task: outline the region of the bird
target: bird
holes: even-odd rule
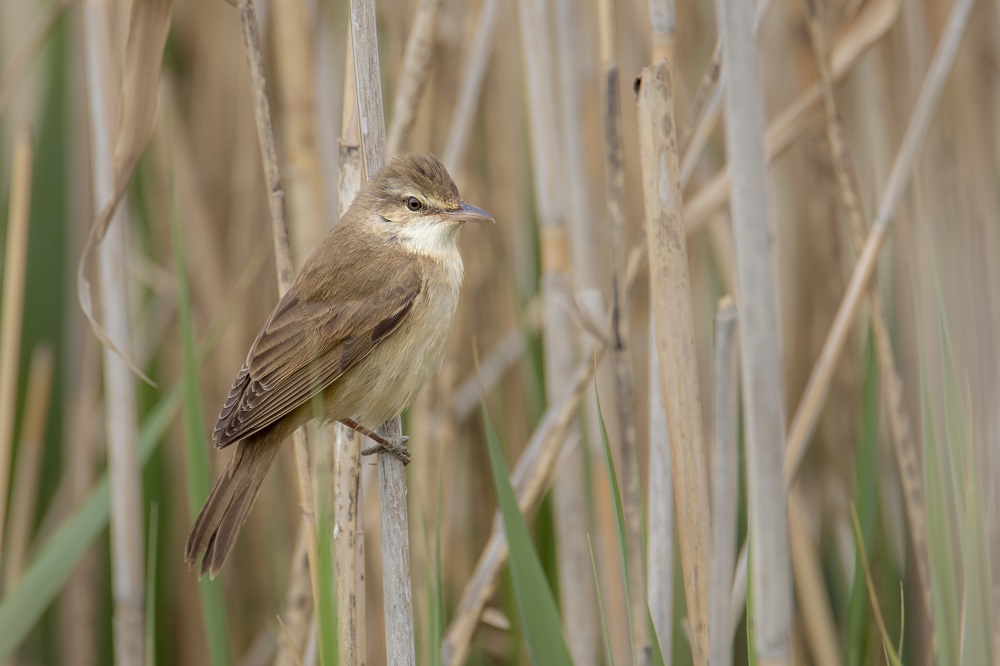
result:
[[[406,437],[386,438],[375,432],[380,425],[400,414],[442,364],[447,338],[455,316],[464,268],[456,242],[459,230],[466,223],[494,222],[490,213],[462,201],[454,181],[442,163],[431,153],[412,153],[395,158],[365,183],[344,215],[312,253],[255,338],[223,404],[211,437],[217,449],[235,449],[196,519],[185,547],[185,561],[191,568],[200,560],[200,575],[216,576],[224,565],[255,502],[262,482],[282,443],[295,429],[314,418],[344,423],[379,443],[363,453],[384,449],[407,463]]]

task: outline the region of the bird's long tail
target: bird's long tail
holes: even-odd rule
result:
[[[208,573],[213,579],[224,564],[234,545],[238,534],[257,498],[261,484],[274,459],[283,438],[281,433],[270,430],[250,437],[236,445],[236,450],[199,513],[185,547],[185,561],[192,567],[201,557],[200,574]]]

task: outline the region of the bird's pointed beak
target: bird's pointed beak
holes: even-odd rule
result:
[[[495,218],[487,212],[477,207],[462,202],[457,210],[449,211],[445,211],[437,215],[443,220],[454,222],[495,222]]]

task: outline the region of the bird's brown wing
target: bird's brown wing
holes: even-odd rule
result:
[[[414,267],[399,275],[385,276],[384,284],[353,300],[334,298],[306,299],[294,287],[281,299],[251,348],[247,360],[237,376],[222,409],[213,433],[216,448],[222,448],[261,430],[296,409],[324,389],[365,356],[382,340],[396,330],[409,314],[422,287],[422,275],[418,268]]]

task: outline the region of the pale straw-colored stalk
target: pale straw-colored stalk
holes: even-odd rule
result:
[[[315,35],[311,28],[310,7],[302,0],[283,0],[275,4],[272,19],[280,125],[283,138],[283,150],[281,166],[282,184],[287,195],[288,232],[292,264],[297,271],[326,233],[326,217],[319,158],[316,141],[317,133],[315,77]],[[303,649],[314,605],[305,600],[311,596],[313,576],[309,564],[310,541],[314,539],[318,551],[318,539],[332,539],[332,534],[314,534],[318,528],[310,521],[303,521],[300,525],[290,573],[282,637],[275,662],[285,663]],[[323,489],[315,482],[322,461],[318,459],[332,445],[326,428],[309,428],[308,440],[315,442],[317,460],[312,461],[309,480],[300,479],[300,483],[309,483],[314,504],[311,508],[313,515],[319,515],[319,502],[332,501],[332,489]]]
[[[3,572],[4,590],[11,590],[21,575],[28,553],[31,530],[35,520],[46,422],[48,417],[54,368],[54,353],[50,346],[43,344],[35,348],[31,359],[16,466],[12,486],[10,509],[9,539]]]
[[[143,502],[140,468],[136,452],[138,432],[135,378],[126,362],[106,345],[102,350],[109,476],[111,492],[110,529],[111,542],[114,656],[117,663],[137,666],[144,661],[145,608]],[[109,29],[110,17],[107,4],[101,0],[88,0],[83,4],[93,192],[95,202],[110,201],[115,195],[115,176],[113,162],[117,94]],[[118,208],[98,249],[101,307],[107,337],[129,358],[131,347],[125,260],[128,219],[123,209]]]
[[[614,4],[609,0],[598,1],[602,80],[601,93],[604,146],[604,166],[607,221],[611,259],[611,298],[612,318],[610,334],[613,346],[611,358],[614,378],[618,452],[618,472],[621,477],[621,491],[627,543],[627,578],[630,624],[634,659],[639,664],[649,664],[651,656],[647,623],[648,609],[645,598],[645,569],[642,548],[642,506],[636,429],[633,404],[634,398],[627,293],[623,288],[626,257],[625,218],[624,148],[615,35],[616,23]]]
[[[694,663],[705,663],[708,657],[708,602],[710,527],[708,482],[698,375],[695,352],[693,311],[680,186],[678,149],[673,111],[673,96],[668,62],[661,62],[643,69],[639,87],[638,118],[651,285],[659,366],[671,451],[679,546]]]
[[[569,267],[571,276],[560,276],[563,293],[543,292],[547,308],[563,309],[556,301],[575,291],[580,299],[596,292],[598,298],[599,237],[592,225],[583,151],[580,83],[577,69],[584,52],[580,47],[578,7],[570,0],[556,0],[556,44],[558,51],[559,118],[563,171],[559,186],[567,192],[564,227],[568,235]],[[591,572],[591,558],[586,537],[590,530],[588,514],[585,447],[574,447],[558,475],[553,490],[559,599],[564,632],[574,663],[583,666],[599,663],[597,596]],[[550,400],[555,398],[575,362],[574,346],[559,342],[560,335],[574,336],[573,330],[566,330],[567,323],[565,315],[554,317],[550,311],[546,316],[546,358],[552,351],[554,362],[546,369],[547,393]],[[547,280],[553,279],[550,266],[542,266],[550,271]],[[563,327],[562,331],[553,328],[557,324]]]
[[[387,452],[380,452],[378,458],[382,533],[383,583],[387,661],[392,664],[415,664],[415,646],[410,573],[405,474],[402,461]],[[361,135],[362,156],[367,178],[371,179],[386,163],[386,139],[381,87],[374,0],[350,0],[355,79]],[[396,417],[381,427],[380,434],[392,438],[401,436],[401,421]]]
[[[764,142],[764,106],[761,94],[751,5],[740,0],[717,0],[723,55],[723,79],[727,88],[723,105],[732,184],[731,213],[736,257],[737,295],[740,311],[740,337],[746,456],[750,560],[754,624],[754,651],[760,664],[783,664],[789,661],[792,614],[792,579],[786,503],[780,472],[785,436],[784,381],[779,332],[779,313],[774,267],[773,242],[774,229],[768,198],[768,176]]]
[[[288,291],[294,276],[294,267],[289,240],[284,194],[281,184],[274,137],[266,88],[259,30],[254,6],[251,0],[240,0],[238,4],[248,70],[255,122],[267,192],[275,254],[275,263],[279,296]],[[299,428],[292,435],[299,501],[303,516],[302,528],[306,535],[306,550],[314,602],[316,598],[318,563],[317,537],[314,525],[314,505],[309,446],[304,428]]]
[[[11,176],[3,282],[2,319],[0,325],[0,562],[3,562],[3,542],[13,447],[15,413],[17,397],[20,339],[22,327],[26,269],[33,155],[31,130],[26,127],[19,132],[15,142]]]
[[[560,178],[562,146],[555,95],[550,92],[557,84],[547,3],[540,0],[521,0],[518,5],[523,68],[527,89],[528,115],[532,138],[531,145],[535,198],[540,227],[541,283],[546,398],[549,404],[555,402],[572,376],[577,357],[577,333],[565,304],[570,297],[571,253],[563,194],[568,184]],[[597,599],[590,584],[590,557],[586,539],[587,525],[586,507],[579,499],[584,496],[585,470],[582,451],[574,451],[559,473],[555,489],[556,533],[560,580],[560,598],[565,632],[574,660],[592,664],[595,658],[595,640],[597,622],[594,604],[586,599]],[[578,111],[573,100],[561,99],[561,107],[573,106],[562,114]],[[566,435],[567,441],[578,436],[572,425]]]
[[[334,509],[335,541],[334,545],[337,587],[338,620],[339,624],[338,647],[342,662],[350,666],[364,663],[365,645],[364,535],[362,515],[360,436],[348,427],[337,424],[334,428],[334,440],[336,448],[334,481],[335,487]],[[358,123],[352,40],[348,39],[345,67],[341,137],[338,146],[338,219],[345,214],[360,187],[362,178],[360,129]]]
[[[647,499],[646,589],[650,616],[661,650],[669,654],[672,648],[673,632],[674,571],[675,561],[673,478],[669,431],[659,366],[655,316],[649,316],[649,377],[648,381],[649,437]],[[676,16],[674,0],[649,0],[649,13],[652,36],[651,63],[657,63],[666,59],[670,68],[674,62]],[[652,313],[654,295],[651,291],[649,308]]]
[[[711,493],[712,497],[712,539],[709,628],[710,648],[710,663],[716,666],[726,666],[732,663],[732,638],[729,607],[735,567],[738,501],[738,352],[736,336],[737,322],[737,309],[731,297],[725,297],[718,305],[715,322],[715,352],[714,361],[715,397],[714,412],[715,434],[712,451]]]

